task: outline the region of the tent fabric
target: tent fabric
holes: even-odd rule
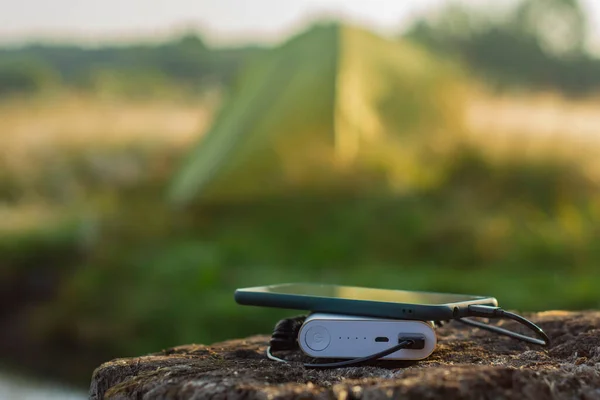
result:
[[[170,194],[173,202],[184,203],[196,198],[215,200],[248,199],[267,196],[281,196],[294,192],[327,192],[350,186],[360,178],[357,174],[372,169],[382,172],[382,176],[394,176],[393,169],[406,170],[406,162],[398,162],[398,157],[406,161],[407,151],[440,131],[455,128],[458,100],[452,97],[456,83],[455,75],[424,51],[408,43],[388,40],[358,28],[337,24],[317,25],[273,49],[243,72],[236,87],[225,102],[207,134],[190,154],[180,173],[176,176]]]

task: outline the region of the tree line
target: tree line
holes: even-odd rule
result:
[[[481,10],[452,1],[444,7],[418,19],[401,38],[415,41],[441,56],[454,58],[497,88],[549,89],[572,95],[585,95],[600,90],[600,60],[588,51],[586,45],[589,22],[578,0],[522,0],[511,8],[503,11],[488,8]],[[162,43],[85,48],[76,46],[32,44],[16,48],[0,48],[0,96],[15,93],[31,93],[55,86],[67,86],[88,90],[114,88],[125,93],[147,95],[166,87],[178,87],[200,91],[210,85],[230,85],[240,67],[266,50],[261,46],[245,46],[234,48],[211,48],[198,34],[190,33]]]
[[[174,85],[189,88],[201,89],[213,84],[228,85],[241,66],[250,58],[261,53],[264,49],[259,46],[249,46],[234,48],[209,48],[198,34],[188,34],[163,43],[147,44],[139,44],[90,48],[78,46],[32,44],[16,48],[8,48],[0,49],[0,95],[21,92],[27,93],[36,92],[51,86],[68,86],[80,89],[96,89],[100,86],[117,81],[123,85],[136,86]]]
[[[509,9],[503,9],[497,4],[487,4],[485,9],[468,8],[459,3],[449,3],[441,12],[423,17],[416,21],[405,36],[420,43],[433,51],[446,56],[457,58],[473,71],[498,88],[518,88],[559,91],[569,95],[585,95],[600,90],[600,59],[591,54],[587,47],[590,23],[584,10],[578,0],[522,0]]]

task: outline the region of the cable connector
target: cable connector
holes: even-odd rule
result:
[[[410,334],[400,333],[398,339],[398,343],[409,342],[404,349],[420,350],[425,348],[425,336],[417,334]]]
[[[502,308],[498,307],[489,306],[481,305],[468,305],[468,316],[474,317],[495,318],[499,318],[504,317],[505,312]]]

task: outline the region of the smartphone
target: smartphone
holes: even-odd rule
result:
[[[236,303],[247,305],[303,310],[313,312],[329,313],[399,319],[409,319],[433,321],[438,320],[447,320],[467,316],[468,306],[473,304],[497,306],[498,302],[495,298],[482,296],[398,290],[392,290],[345,286],[303,283],[288,283],[275,285],[236,289],[235,294]]]

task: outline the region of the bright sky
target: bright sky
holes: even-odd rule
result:
[[[0,0],[0,42],[21,42],[30,40],[91,42],[135,39],[139,37],[161,37],[178,30],[189,28],[199,29],[208,36],[211,41],[225,43],[273,40],[300,28],[307,21],[321,15],[339,15],[384,32],[397,32],[414,15],[428,8],[442,4],[447,0],[101,0]],[[594,41],[600,45],[600,0],[582,0],[592,19],[594,30]],[[492,3],[492,0],[470,0],[473,4]]]

